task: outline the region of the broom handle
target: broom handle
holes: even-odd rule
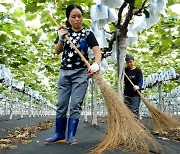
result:
[[[79,50],[77,48],[71,40],[66,34],[65,37],[69,42],[74,49],[78,54],[87,66],[89,69],[90,65],[89,63]],[[49,16],[59,29],[60,26],[52,16],[53,15],[51,15],[48,13]]]
[[[135,85],[134,84],[130,79],[124,71],[123,73],[132,85],[134,88]],[[139,92],[141,91],[137,90],[138,94],[142,97],[144,96]]]

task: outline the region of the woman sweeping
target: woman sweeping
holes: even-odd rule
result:
[[[67,123],[68,123],[67,143],[72,144],[77,144],[77,140],[74,138],[75,136],[79,120],[80,119],[81,107],[87,89],[88,83],[88,78],[96,72],[99,71],[99,64],[101,61],[101,51],[99,47],[98,43],[93,33],[88,29],[82,27],[83,11],[81,7],[77,5],[73,4],[74,5],[69,5],[66,9],[66,15],[67,19],[66,24],[67,28],[65,29],[61,27],[58,31],[58,36],[55,41],[55,53],[59,54],[63,52],[62,56],[62,60],[59,77],[58,84],[58,99],[56,115],[56,124],[55,133],[52,137],[45,140],[45,144],[50,144],[58,142],[66,142],[66,137],[65,135]],[[65,35],[67,35],[75,45],[81,52],[86,59],[88,59],[88,46],[93,50],[95,57],[94,62],[88,69],[84,62],[81,59],[75,50],[71,46],[69,42],[65,39]],[[68,118],[67,116],[68,106],[70,110]]]
[[[126,77],[125,76],[124,83],[125,81],[124,96],[124,101],[125,103],[135,115],[138,119],[139,115],[139,108],[141,99],[137,91],[138,90],[140,90],[143,84],[143,75],[141,69],[136,67],[134,63],[134,57],[131,55],[126,55],[126,57],[125,59],[127,67],[125,68],[125,72],[128,77],[132,80],[133,84],[135,84],[133,87],[132,85]]]

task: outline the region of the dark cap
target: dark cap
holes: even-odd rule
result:
[[[134,57],[131,55],[126,55],[125,61],[134,60]]]

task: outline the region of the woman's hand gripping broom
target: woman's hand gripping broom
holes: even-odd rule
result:
[[[99,73],[96,73],[92,76],[96,79],[95,80],[100,88],[104,98],[108,113],[108,123],[107,134],[105,137],[95,148],[91,149],[91,153],[102,153],[105,151],[110,150],[114,150],[120,148],[124,150],[133,151],[140,151],[145,153],[149,152],[149,145],[153,146],[153,147],[155,151],[159,151],[161,146],[158,143],[153,137],[147,129],[137,120],[136,119],[133,114],[126,106],[123,101],[119,98],[118,94],[114,91],[110,87]],[[88,62],[81,53],[72,42],[68,36],[66,34],[65,38],[69,41],[71,45],[79,55],[88,67],[91,65]],[[59,28],[61,26],[55,21],[53,17],[49,14],[50,17]]]
[[[159,133],[166,131],[170,131],[169,130],[178,128],[180,126],[180,122],[173,118],[169,116],[157,108],[152,105],[151,104],[143,95],[143,93],[142,95],[138,89],[137,91],[138,93],[148,109],[149,109],[150,113],[151,113],[154,127],[154,131],[158,132]],[[129,81],[132,85],[133,86],[134,86],[133,82],[130,79],[125,72],[123,72],[125,76]]]

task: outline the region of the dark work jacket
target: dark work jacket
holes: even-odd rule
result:
[[[143,75],[141,69],[137,68],[136,68],[133,70],[129,70],[127,66],[125,69],[125,72],[130,79],[134,84],[135,85],[136,85],[140,87],[140,90],[143,84]],[[125,76],[124,80],[125,86],[124,91],[124,95],[127,96],[131,97],[137,95],[138,95],[137,91],[134,91],[133,87],[127,78]]]

